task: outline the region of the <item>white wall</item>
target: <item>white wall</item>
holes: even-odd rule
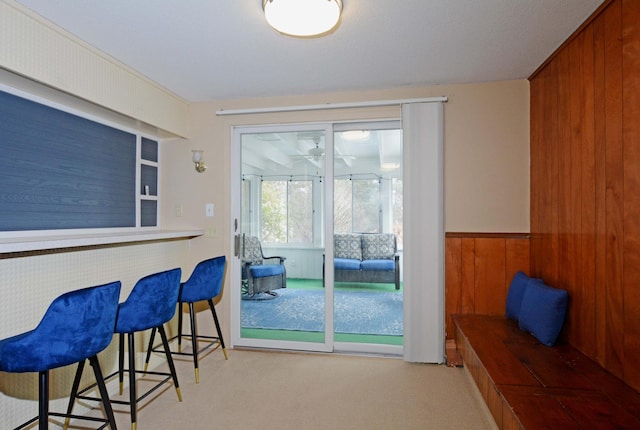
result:
[[[292,112],[218,117],[215,112],[220,109],[317,104],[324,102],[341,102],[443,96],[450,100],[444,104],[445,139],[445,231],[450,232],[529,232],[529,83],[525,80],[503,82],[409,88],[381,91],[355,92],[263,99],[224,101],[191,105],[189,132],[192,138],[166,148],[174,164],[165,168],[171,170],[167,176],[172,179],[165,187],[165,212],[167,225],[181,226],[185,223],[208,223],[220,231],[229,232],[230,225],[221,218],[206,220],[200,208],[209,200],[216,202],[217,213],[228,213],[230,197],[226,192],[229,188],[231,127],[235,125],[245,125],[386,119],[400,119],[400,107],[389,107],[349,109],[330,111]],[[210,170],[199,176],[194,172],[180,173],[183,169],[189,170],[191,149],[203,148]],[[185,216],[189,219],[176,219],[173,205],[187,200],[184,191],[196,197],[197,202]]]

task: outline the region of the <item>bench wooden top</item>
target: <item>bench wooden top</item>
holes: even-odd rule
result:
[[[572,429],[640,429],[640,394],[570,345],[544,346],[531,335],[520,330],[517,323],[504,317],[469,315],[453,316],[458,342],[463,341],[472,349],[485,372],[525,429],[549,428],[553,422],[553,428]]]

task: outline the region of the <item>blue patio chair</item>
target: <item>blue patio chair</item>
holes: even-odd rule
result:
[[[253,236],[247,236],[243,235],[242,254],[241,265],[242,263],[242,295],[243,299],[263,298],[265,294],[268,296],[277,297],[277,293],[272,290],[286,288],[286,268],[284,262],[287,257],[279,256],[264,256],[259,239]]]

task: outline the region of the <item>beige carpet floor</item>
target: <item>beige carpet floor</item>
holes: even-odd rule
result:
[[[143,401],[138,412],[138,430],[172,429],[309,430],[435,429],[440,430],[497,429],[475,386],[464,369],[447,367],[443,365],[412,364],[393,358],[239,350],[229,350],[229,360],[225,361],[222,352],[218,350],[204,356],[200,364],[200,384],[195,383],[192,363],[188,357],[176,356],[176,365],[184,402],[179,402],[171,384]],[[115,405],[118,429],[131,429],[127,406]]]

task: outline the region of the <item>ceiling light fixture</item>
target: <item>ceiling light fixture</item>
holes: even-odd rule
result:
[[[385,162],[381,164],[381,169],[386,171],[398,169],[400,167],[400,163],[394,162]]]
[[[349,141],[359,141],[369,139],[370,135],[370,131],[368,130],[351,130],[347,131],[341,132],[341,135],[342,139]]]
[[[342,0],[263,0],[263,8],[267,22],[276,30],[287,35],[303,37],[316,36],[327,33],[335,28],[339,21],[342,8]]]

